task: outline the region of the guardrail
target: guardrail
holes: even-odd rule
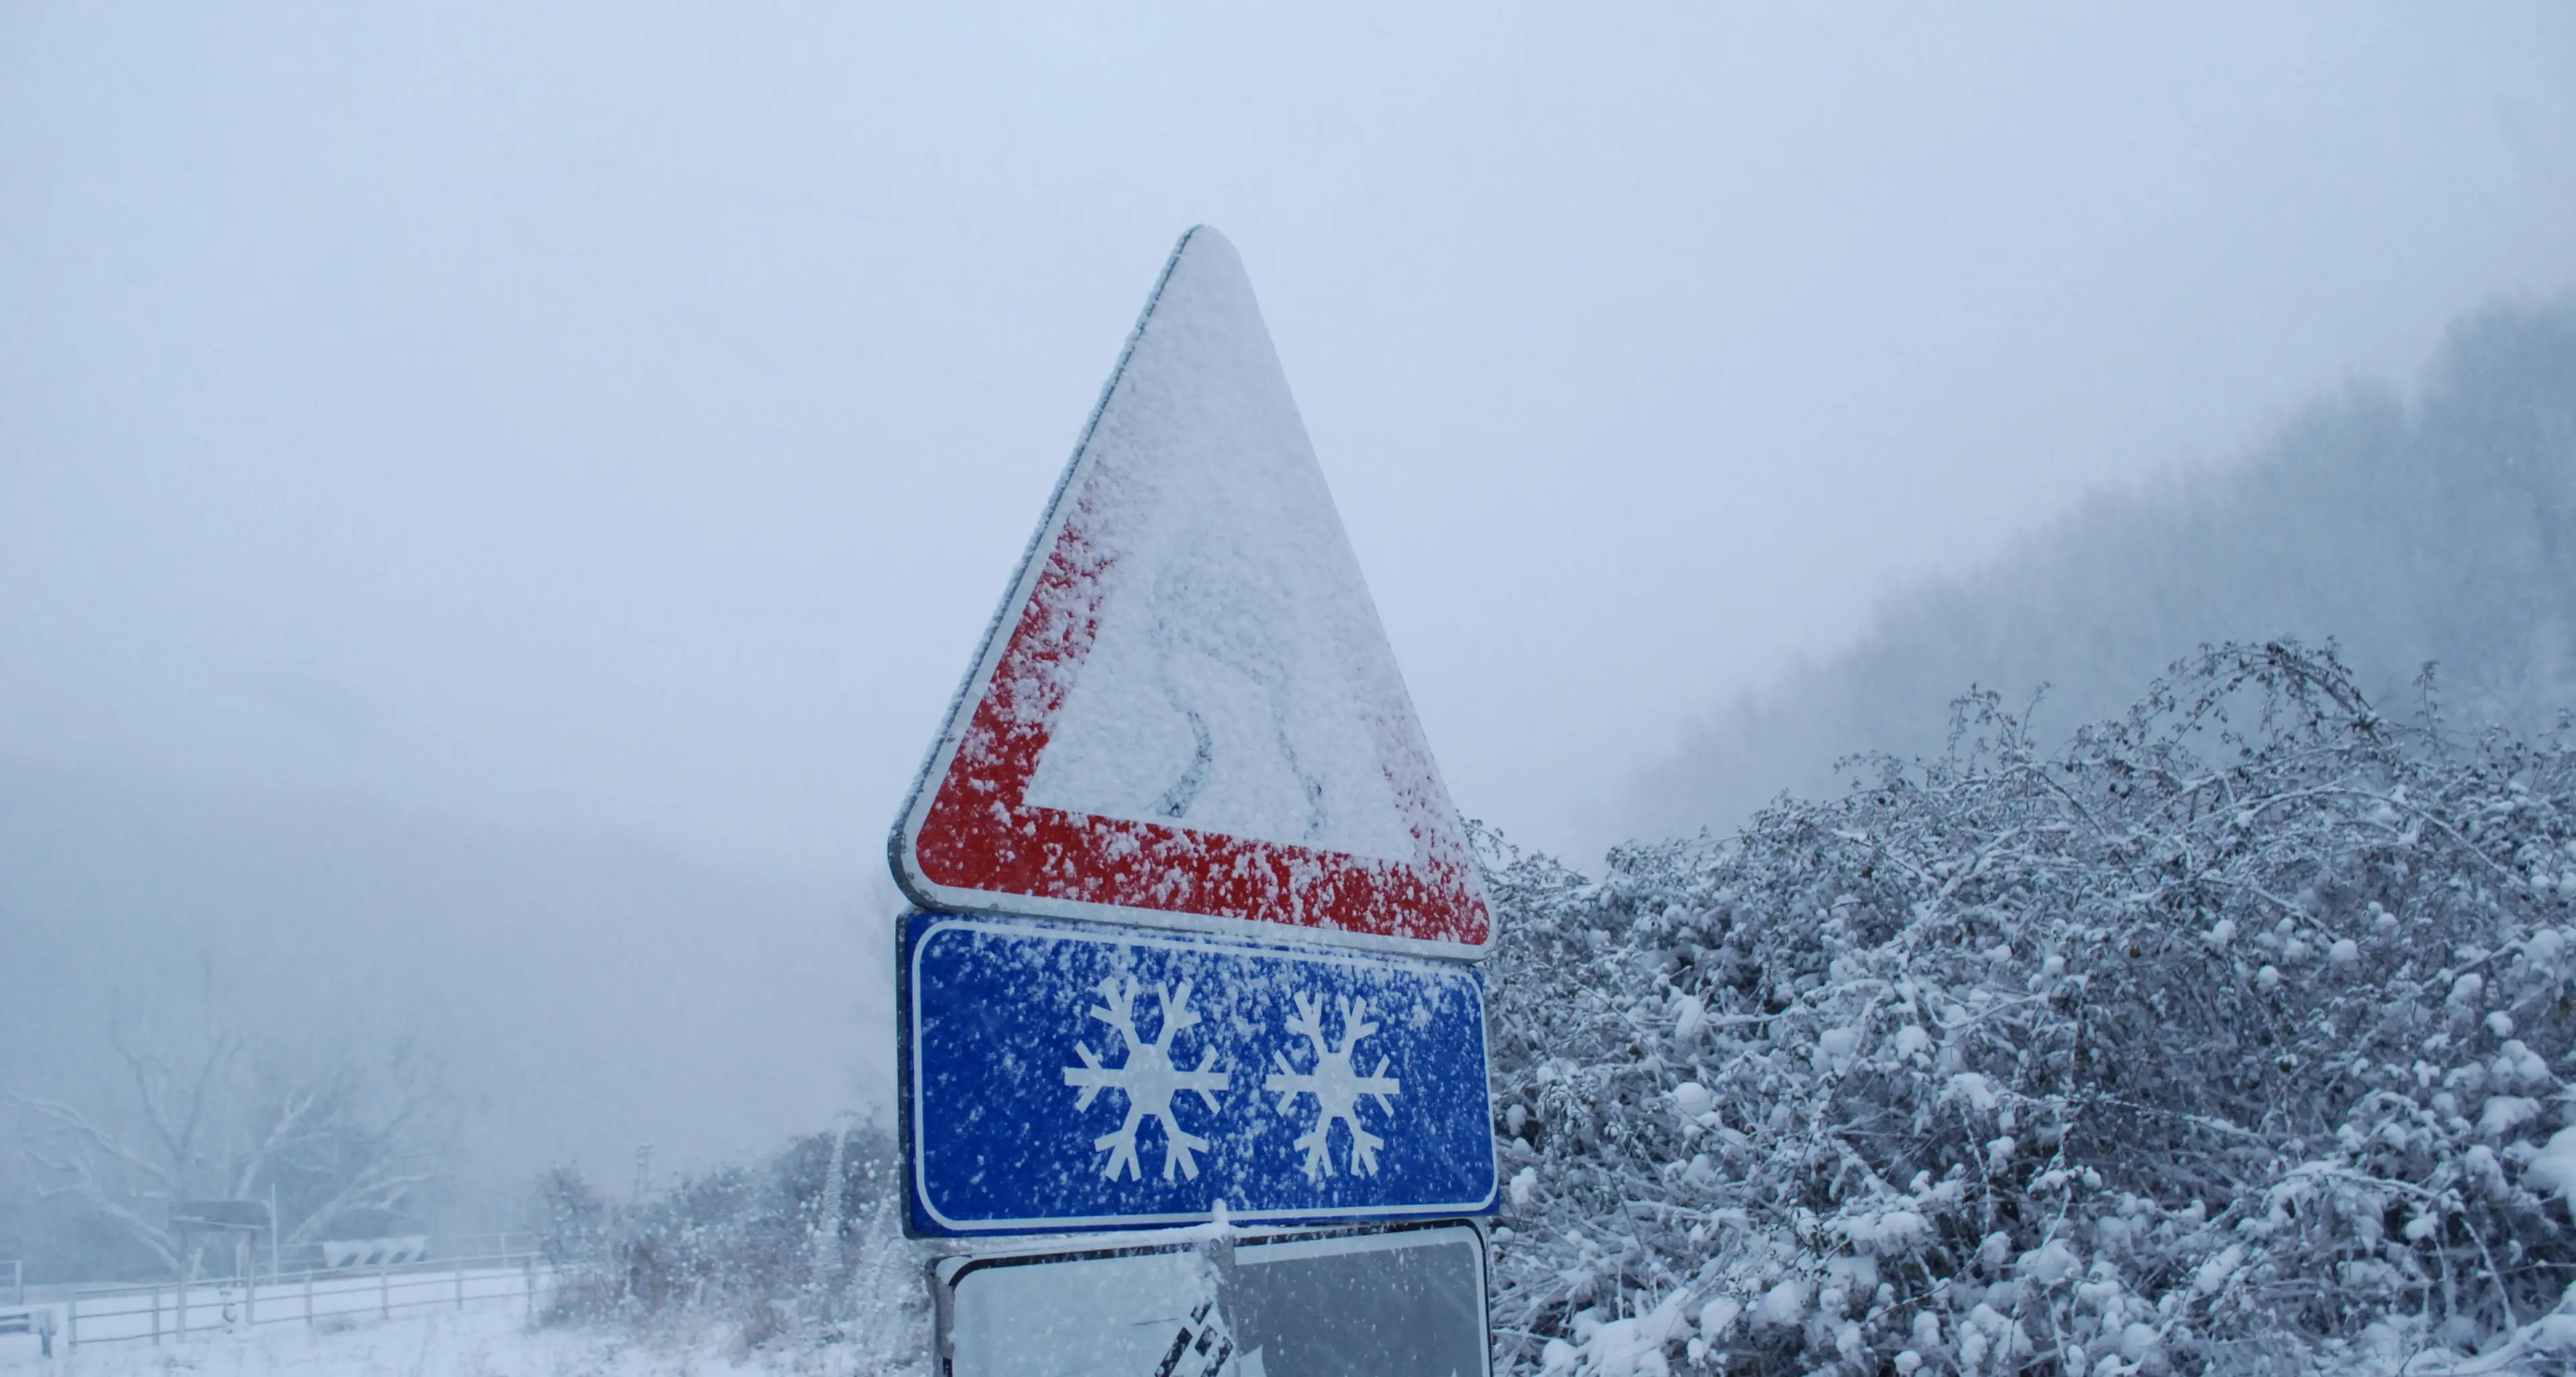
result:
[[[266,1325],[343,1323],[429,1309],[516,1302],[533,1317],[558,1271],[530,1246],[510,1249],[506,1235],[494,1251],[402,1263],[307,1270],[234,1279],[75,1288],[54,1304],[61,1312],[60,1331],[67,1348],[99,1343],[180,1341],[214,1332],[242,1333]]]

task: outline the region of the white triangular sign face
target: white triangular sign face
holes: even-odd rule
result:
[[[927,909],[1033,913],[1284,936],[1282,925],[1317,939],[1454,956],[1478,956],[1490,942],[1491,919],[1465,844],[1235,251],[1204,226],[1184,236],[1132,337],[897,829],[891,849],[897,882]]]

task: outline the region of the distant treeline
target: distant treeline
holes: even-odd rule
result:
[[[2456,323],[2410,402],[2385,387],[2356,385],[2309,408],[2236,466],[2096,498],[1976,574],[1927,585],[1888,602],[1859,643],[1717,713],[1635,787],[1629,829],[1651,835],[1730,830],[1778,793],[1829,793],[1831,762],[1864,750],[1918,755],[1941,747],[1950,699],[1974,685],[2022,702],[2047,685],[2033,722],[2044,737],[2118,710],[2136,685],[2201,644],[2289,636],[2336,643],[2362,684],[2384,705],[2411,703],[2424,664],[2437,661],[2440,707],[2453,726],[2545,730],[2576,698],[2576,299],[2545,307],[2493,306]]]

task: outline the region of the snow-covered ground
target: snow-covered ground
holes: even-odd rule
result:
[[[208,1377],[594,1377],[722,1377],[726,1374],[757,1374],[761,1377],[844,1377],[915,1370],[891,1357],[902,1345],[855,1340],[825,1345],[779,1345],[746,1349],[730,1329],[678,1331],[646,1338],[618,1326],[532,1327],[524,1314],[502,1306],[412,1316],[260,1331],[245,1336],[217,1333],[185,1342],[93,1344],[42,1359],[32,1338],[0,1337],[0,1372],[10,1377],[159,1377],[182,1373]]]
[[[645,1377],[649,1374],[800,1374],[822,1377],[907,1373],[926,1344],[922,1315],[899,1304],[861,1305],[830,1342],[816,1342],[811,1323],[785,1323],[763,1344],[746,1343],[741,1325],[704,1318],[658,1322],[545,1323],[546,1313],[564,1300],[562,1273],[534,1262],[526,1265],[301,1274],[261,1283],[251,1298],[229,1283],[191,1286],[187,1338],[179,1338],[173,1290],[140,1287],[83,1293],[75,1343],[65,1300],[32,1298],[52,1319],[52,1356],[35,1335],[0,1334],[0,1377],[121,1377],[181,1373],[228,1377],[268,1374],[428,1377]],[[877,1296],[882,1285],[861,1285],[854,1295]]]

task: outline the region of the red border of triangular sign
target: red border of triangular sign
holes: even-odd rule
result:
[[[1091,436],[1154,312],[1149,302],[1058,489],[1049,513],[899,822],[889,847],[896,879],[912,901],[930,910],[1029,913],[1312,940],[1451,957],[1480,957],[1491,945],[1492,919],[1461,831],[1451,819],[1432,826],[1424,808],[1448,806],[1436,781],[1394,783],[1415,819],[1416,857],[1401,862],[1031,805],[1025,800],[1069,676],[1093,645],[1108,567],[1070,518],[1086,498]],[[1196,234],[1195,228],[1175,247],[1155,299]]]

